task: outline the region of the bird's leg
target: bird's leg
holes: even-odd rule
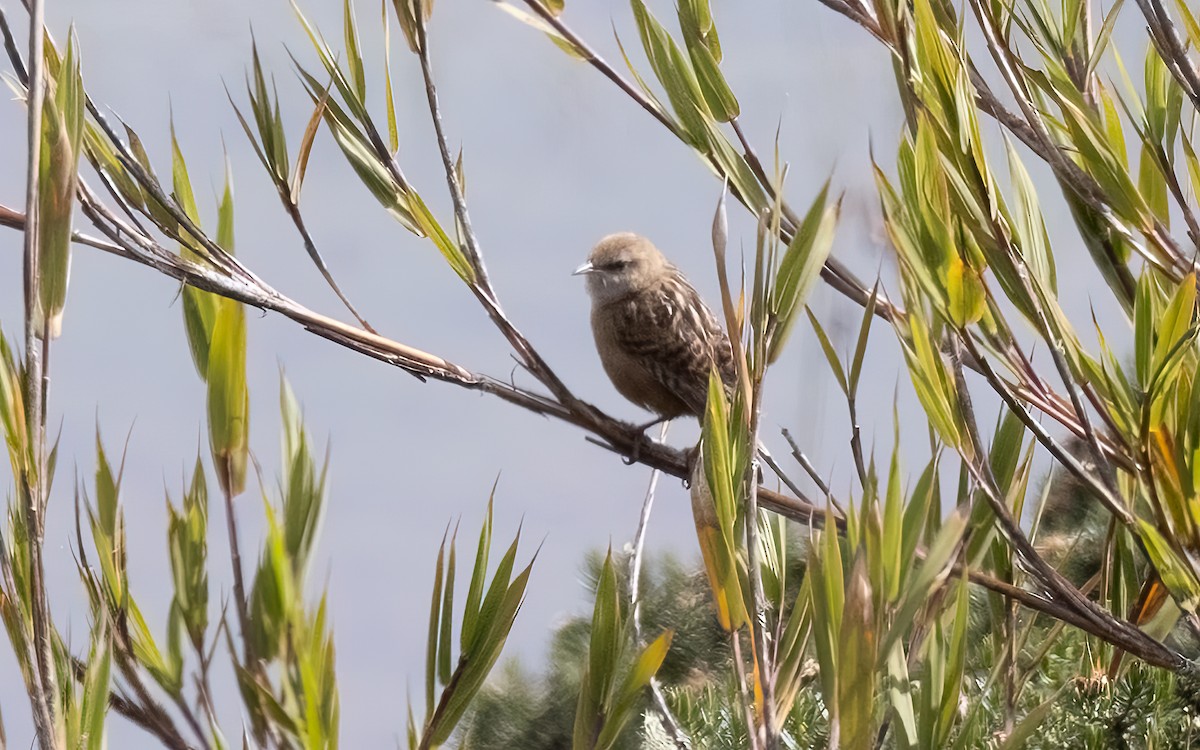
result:
[[[630,455],[622,458],[625,465],[632,465],[639,461],[642,442],[646,438],[645,431],[654,426],[668,422],[673,418],[668,416],[661,416],[656,419],[634,428],[633,433],[637,436],[634,440]]]

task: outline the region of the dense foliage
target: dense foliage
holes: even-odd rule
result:
[[[1137,7],[1043,0],[821,0],[886,48],[906,118],[897,143],[873,146],[881,218],[897,273],[868,285],[831,253],[841,208],[833,186],[809,186],[806,209],[792,209],[779,143],[766,161],[745,136],[709,0],[680,0],[668,25],[641,0],[630,0],[639,45],[619,40],[630,73],[618,72],[569,26],[563,0],[498,4],[604,76],[714,171],[713,251],[738,377],[730,390],[713,376],[698,450],[678,451],[652,441],[573,394],[508,314],[492,286],[464,193],[465,168],[450,152],[430,61],[429,0],[393,0],[375,34],[401,29],[381,61],[364,61],[354,6],[346,0],[339,47],[296,11],[313,48],[294,58],[300,85],[314,107],[308,123],[283,123],[277,90],[252,46],[245,89],[229,98],[306,251],[357,323],[319,314],[273,288],[234,255],[233,198],[227,181],[212,231],[202,225],[185,157],[177,142],[161,179],[132,124],[119,131],[88,96],[73,32],[59,45],[42,27],[43,0],[31,0],[29,45],[22,52],[1,14],[13,88],[29,109],[28,192],[24,212],[0,209],[2,223],[25,230],[23,345],[0,340],[0,415],[14,479],[0,551],[0,616],[20,666],[41,748],[103,747],[109,712],[116,712],[167,747],[336,747],[340,717],[334,643],[323,598],[303,595],[326,494],[326,479],[287,385],[281,386],[284,455],[277,489],[263,487],[267,533],[256,555],[241,555],[234,499],[248,493],[251,437],[246,373],[246,305],[277,313],[322,338],[415,375],[475,390],[579,427],[613,451],[689,482],[702,572],[664,560],[643,576],[645,518],[631,551],[595,561],[593,613],[560,629],[544,676],[509,666],[492,674],[526,591],[532,564],[515,539],[494,556],[490,504],[471,556],[461,556],[458,532],[448,532],[435,563],[423,694],[409,712],[407,746],[514,747],[1033,747],[1190,746],[1200,699],[1197,639],[1200,632],[1200,353],[1196,348],[1200,172],[1194,141],[1200,101],[1200,22],[1185,0],[1137,0]],[[172,596],[167,623],[148,623],[128,582],[120,468],[98,436],[93,481],[54,484],[58,455],[45,427],[49,350],[65,324],[73,243],[110,252],[183,282],[183,328],[206,393],[209,450],[170,509]],[[482,307],[535,385],[498,379],[376,333],[341,292],[306,227],[300,198],[310,154],[324,128],[373,199],[405,230],[428,240]],[[759,445],[761,392],[791,333],[805,316],[846,401],[853,483],[832,491],[796,444],[793,457],[808,477],[797,483]],[[865,363],[879,337],[892,336],[929,424],[928,451],[918,466],[902,466],[899,452],[866,448],[857,403]],[[401,169],[390,53],[406,45],[420,71],[454,216],[437,217]],[[75,544],[92,622],[88,646],[68,642],[53,621],[43,564],[45,507],[53,495],[74,495],[80,524]],[[1103,283],[1091,297],[1128,320],[1132,352],[1110,346],[1118,337],[1062,310],[1057,293],[1074,247],[1083,246]],[[861,323],[848,352],[835,347],[804,299],[820,279],[858,305]],[[210,495],[220,495],[230,542],[233,592],[208,591]],[[246,727],[224,727],[212,708],[210,673],[220,667],[236,675]],[[739,288],[725,211],[730,196],[759,223]],[[1127,17],[1150,32],[1146,50],[1114,48],[1114,30]],[[1066,205],[1076,232],[1051,240],[1045,205]],[[1058,492],[1042,492],[1035,467],[1051,463]],[[99,236],[72,230],[76,206]],[[1026,162],[1039,162],[1049,178],[1035,182]],[[978,403],[1002,403],[999,415],[981,413]],[[790,490],[762,481],[764,466]]]

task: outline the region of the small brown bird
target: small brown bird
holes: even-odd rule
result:
[[[591,325],[603,367],[618,391],[629,400],[659,416],[645,427],[682,415],[702,416],[706,407],[709,373],[715,364],[726,386],[732,386],[736,376],[731,347],[725,331],[694,288],[648,239],[632,233],[618,233],[605,237],[592,249],[588,261],[573,273],[585,275],[592,302]]]

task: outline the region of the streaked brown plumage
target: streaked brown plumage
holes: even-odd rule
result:
[[[646,238],[630,233],[618,233],[603,238],[592,251],[587,262],[575,272],[587,276],[588,290],[593,302],[591,321],[597,349],[605,370],[618,391],[629,400],[665,419],[684,415],[701,416],[705,409],[709,376],[714,361],[724,383],[731,386],[736,376],[729,339],[721,325],[683,275]]]

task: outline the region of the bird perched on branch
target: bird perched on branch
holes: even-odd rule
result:
[[[604,368],[617,390],[630,401],[656,414],[658,418],[640,429],[687,414],[701,419],[706,407],[709,375],[714,365],[726,386],[731,388],[737,375],[728,335],[693,287],[648,239],[632,233],[617,233],[603,238],[592,250],[587,262],[574,271],[575,275],[585,275],[592,304],[591,323],[597,349]]]

